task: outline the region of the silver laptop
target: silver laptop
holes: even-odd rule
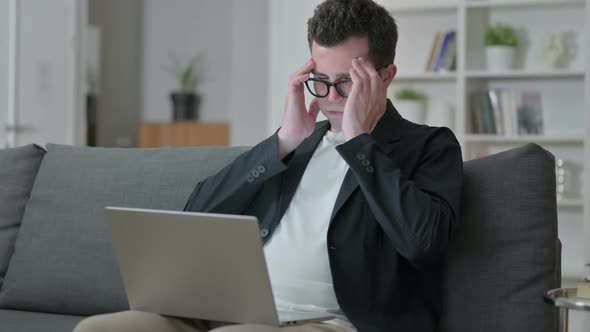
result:
[[[256,218],[248,216],[107,207],[105,211],[120,270],[131,309],[166,315],[233,323],[253,323],[280,326],[332,319],[332,315],[307,312],[278,310],[275,305]]]

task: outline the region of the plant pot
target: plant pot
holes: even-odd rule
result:
[[[515,51],[515,47],[501,46],[486,46],[487,64],[487,69],[490,71],[501,71],[510,70],[514,68]]]
[[[174,92],[170,94],[171,102],[172,100],[173,112],[173,121],[196,120],[198,117],[198,112],[201,99],[200,95],[190,92],[191,93],[183,92]]]
[[[425,102],[422,100],[397,100],[395,106],[397,110],[403,118],[409,121],[419,124],[424,124],[425,120]]]

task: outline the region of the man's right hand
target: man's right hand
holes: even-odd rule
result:
[[[281,159],[293,151],[301,142],[312,134],[315,128],[316,120],[320,110],[316,98],[313,98],[308,111],[305,104],[304,87],[304,83],[309,77],[309,75],[315,67],[315,62],[311,59],[290,76],[282,125],[278,132],[279,146],[279,155]]]

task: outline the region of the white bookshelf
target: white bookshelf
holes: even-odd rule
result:
[[[398,43],[396,61],[399,73],[388,92],[395,104],[394,92],[407,87],[414,88],[426,94],[428,99],[427,114],[451,110],[454,118],[451,128],[463,146],[465,160],[510,149],[529,143],[537,143],[559,158],[583,165],[588,170],[590,166],[590,87],[588,81],[590,73],[590,29],[587,22],[590,22],[590,0],[459,0],[455,1],[395,0],[377,0],[396,17],[400,35]],[[470,105],[469,97],[472,92],[490,89],[507,89],[518,92],[535,91],[541,95],[544,126],[544,135],[508,136],[476,134],[471,130]],[[559,222],[559,235],[563,245],[562,258],[563,285],[568,285],[588,271],[583,268],[590,258],[590,171],[586,171],[583,186],[587,198],[563,200],[557,202]],[[483,37],[485,28],[496,23],[508,23],[515,27],[519,38],[516,66],[513,71],[493,72],[487,70]],[[457,34],[457,71],[440,73],[424,72],[436,32],[443,33],[453,28]],[[559,69],[548,68],[541,62],[540,53],[548,35],[554,32],[570,32],[577,49],[571,61]],[[571,331],[586,331],[590,329],[590,325],[572,322]]]
[[[452,11],[457,10],[458,2],[452,0],[448,1],[442,0],[438,1],[434,0],[430,1],[427,0],[423,1],[420,0],[416,1],[406,0],[404,1],[392,1],[391,3],[387,3],[387,1],[379,1],[383,4],[387,5],[388,9],[392,11],[399,12],[410,13],[414,12],[419,13],[429,12],[444,11]]]
[[[467,0],[464,5],[468,8],[474,8],[497,7],[515,7],[548,6],[575,5],[584,5],[585,0],[523,0],[519,1],[507,0]]]
[[[490,72],[483,70],[472,70],[466,72],[465,76],[466,78],[481,79],[499,79],[503,78],[514,79],[530,79],[549,78],[547,79],[556,78],[561,78],[582,79],[585,77],[585,73],[580,70],[517,70],[502,72]]]
[[[458,79],[456,73],[411,73],[409,74],[401,73],[396,76],[395,80],[398,81],[408,81],[406,82],[413,81],[450,81]]]

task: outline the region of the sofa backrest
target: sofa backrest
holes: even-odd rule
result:
[[[144,208],[182,210],[194,187],[200,180],[212,174],[227,164],[247,148],[185,148],[131,149],[75,147],[49,144],[43,159],[24,213],[4,283],[0,291],[0,308],[79,315],[90,315],[127,309],[128,305],[107,231],[103,208],[108,205]]]
[[[42,150],[28,148],[35,158],[29,158],[29,185],[36,165],[41,165],[26,207],[4,284],[0,292],[0,308],[82,315],[90,315],[127,309],[127,302],[104,222],[103,207],[108,205],[181,210],[197,182],[220,169],[248,148],[109,149],[48,145],[48,152],[41,162]],[[555,310],[541,300],[545,291],[559,286],[559,250],[555,196],[555,175],[552,155],[534,144],[513,150],[465,163],[462,222],[449,249],[447,274],[444,283],[444,312],[441,323],[443,331],[554,331],[557,323]],[[0,184],[11,183],[2,172],[6,165],[2,163],[3,151],[0,151]],[[0,189],[0,195],[17,191]]]
[[[17,232],[37,173],[45,152],[43,148],[33,145],[29,145],[21,147],[0,150],[0,286],[2,285],[8,264],[13,251],[13,247]]]
[[[554,157],[537,145],[530,144],[525,146],[487,157],[466,162],[464,166],[464,181],[462,205],[462,219],[448,252],[448,265],[444,288],[445,295],[442,322],[442,330],[446,332],[476,331],[480,332],[521,331],[554,332],[557,328],[557,312],[553,307],[543,302],[543,293],[560,285],[560,244],[558,240]]]

